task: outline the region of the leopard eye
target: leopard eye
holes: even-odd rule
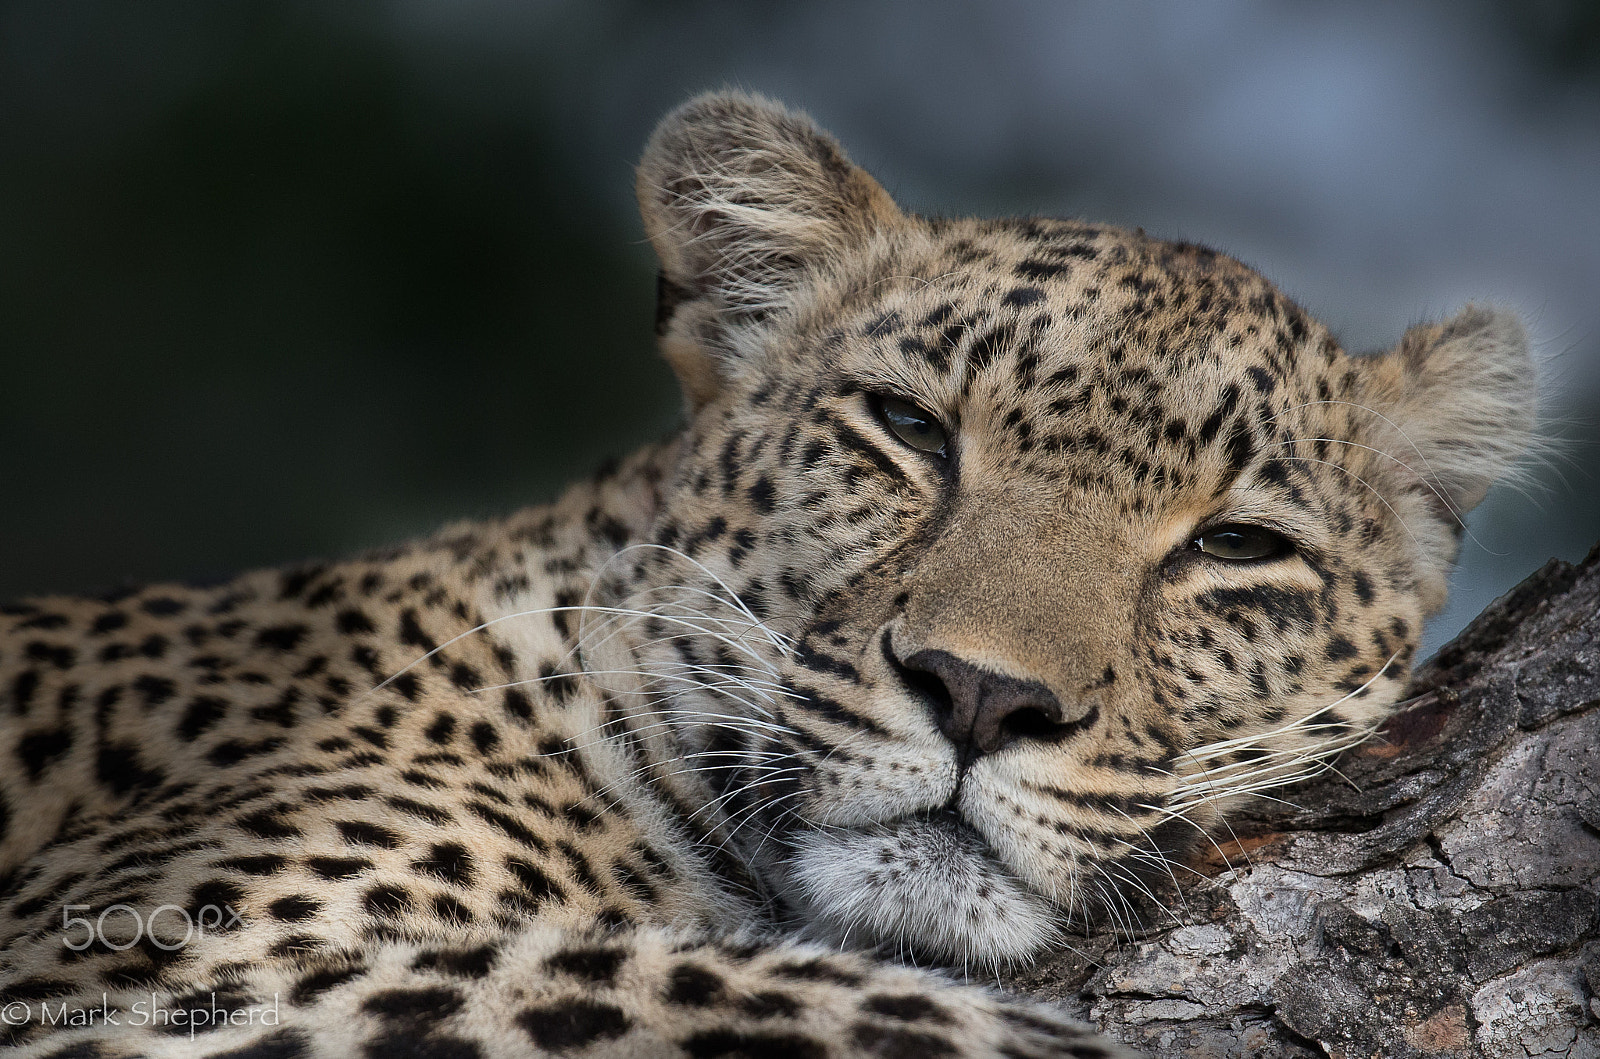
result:
[[[1260,561],[1280,558],[1292,552],[1294,548],[1290,541],[1278,533],[1260,526],[1229,523],[1206,530],[1193,540],[1192,547],[1215,558],[1227,561]]]
[[[892,397],[875,397],[874,404],[876,413],[887,429],[908,446],[921,452],[940,457],[946,457],[948,441],[945,430],[932,414],[907,401]]]

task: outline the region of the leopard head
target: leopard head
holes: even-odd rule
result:
[[[1232,800],[1300,778],[1369,734],[1403,692],[1424,617],[1441,606],[1464,514],[1517,457],[1531,432],[1533,394],[1526,338],[1514,315],[1479,307],[1410,331],[1392,352],[1357,358],[1258,273],[1220,252],[1102,225],[1057,219],[947,220],[908,215],[810,119],[749,94],[712,94],[691,101],[660,123],[638,168],[638,200],[661,265],[659,342],[683,385],[689,420],[649,543],[631,549],[613,591],[638,616],[625,635],[648,692],[637,713],[684,765],[710,818],[782,903],[821,936],[955,961],[1006,962],[1039,950],[1072,915],[1118,911],[1119,895],[1213,829]]]

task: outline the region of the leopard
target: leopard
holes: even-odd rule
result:
[[[1426,618],[1441,608],[1468,510],[1513,469],[1534,433],[1535,386],[1526,330],[1513,311],[1476,304],[1409,329],[1393,349],[1357,356],[1256,270],[1208,247],[1072,218],[963,219],[908,213],[810,117],[756,94],[722,90],[691,99],[660,121],[636,171],[642,223],[659,259],[657,339],[684,395],[682,428],[539,506],[351,559],[253,572],[213,586],[159,584],[92,597],[36,597],[0,609],[0,1039],[19,1057],[616,1056],[1126,1056],[1121,1044],[1049,1006],[984,985],[983,973],[1027,964],[1217,833],[1233,805],[1318,771],[1371,734],[1402,698]]]

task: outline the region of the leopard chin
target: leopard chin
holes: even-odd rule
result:
[[[976,831],[953,815],[940,813],[856,828],[835,828],[802,832],[792,837],[786,896],[800,906],[814,936],[829,944],[872,947],[955,965],[997,969],[1029,960],[1058,937],[1060,912],[1003,866]]]

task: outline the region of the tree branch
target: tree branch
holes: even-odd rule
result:
[[[1576,566],[1553,560],[1489,608],[1415,676],[1411,699],[1376,739],[1338,761],[1338,770],[1281,795],[1294,807],[1265,804],[1229,819],[1234,836],[1196,859],[1132,911],[1149,929],[1120,929],[1071,939],[1074,950],[1011,981],[1010,987],[1063,1004],[1152,1056],[1275,1057],[1600,1057],[1600,550]]]

